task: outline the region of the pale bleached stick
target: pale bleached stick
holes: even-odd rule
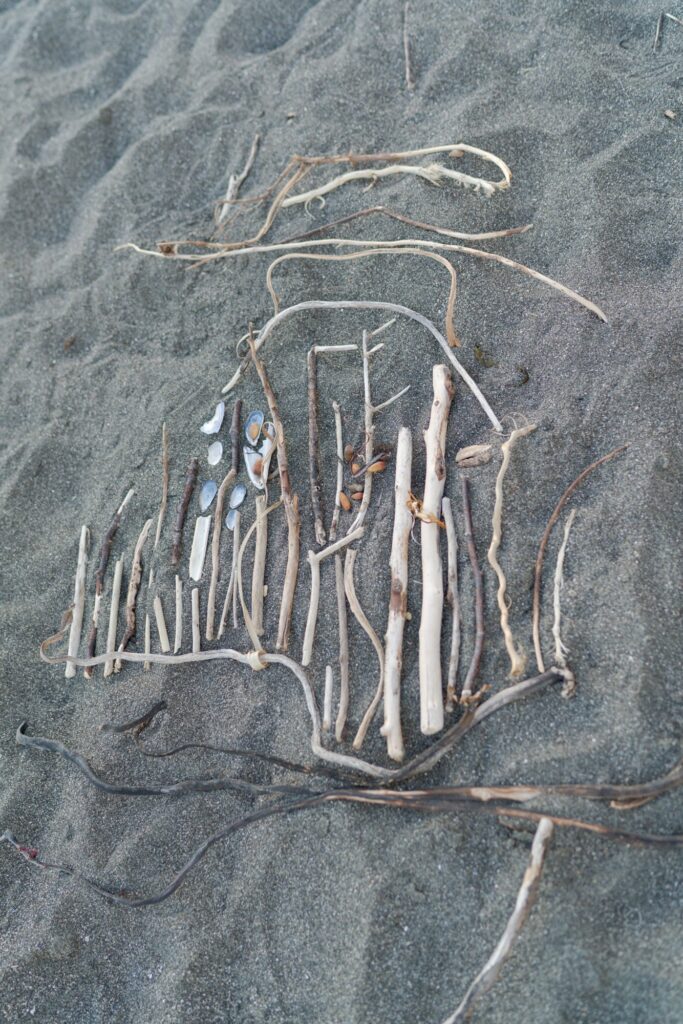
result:
[[[497,554],[500,544],[502,533],[503,483],[510,461],[512,448],[518,439],[527,436],[536,429],[535,423],[512,431],[508,439],[501,447],[503,457],[495,487],[495,501],[492,522],[492,537],[488,552],[488,561],[498,578],[497,604],[499,608],[501,628],[506,649],[511,663],[510,676],[515,679],[523,674],[527,659],[520,647],[516,647],[509,623],[509,611],[506,595],[506,577],[498,561]]]
[[[195,587],[191,592],[192,637],[192,649],[193,653],[198,653],[201,649],[200,607],[200,599],[199,588]]]
[[[325,674],[325,682],[323,706],[322,731],[328,734],[331,728],[333,685],[333,667],[327,664]]]
[[[339,403],[334,399],[332,403],[334,413],[335,423],[336,448],[337,464],[336,485],[334,510],[329,533],[329,539],[332,543],[336,538],[341,508],[341,494],[343,487],[343,470],[344,466],[341,409]]]
[[[458,570],[457,561],[458,547],[451,502],[450,498],[444,497],[442,501],[442,513],[446,531],[447,545],[448,582],[446,600],[451,609],[452,624],[451,629],[451,641],[447,677],[447,688],[446,711],[452,712],[457,699],[456,692],[457,675],[459,662],[461,632],[460,627],[460,607],[458,585]]]
[[[110,611],[107,640],[107,651],[112,652],[115,650],[119,606],[122,581],[123,567],[123,557],[120,557],[116,562],[112,586]],[[104,665],[103,676],[108,677],[113,673],[114,667],[114,663],[113,658],[108,658]]]
[[[399,432],[397,445],[394,496],[394,520],[390,561],[391,585],[387,628],[385,640],[384,721],[381,732],[386,739],[388,756],[394,761],[401,762],[405,754],[400,715],[404,627],[407,615],[409,542],[412,525],[412,515],[407,503],[411,492],[412,436],[409,427],[403,427]]]
[[[233,624],[236,629],[238,625],[237,614],[237,597],[236,584],[237,564],[240,541],[241,511],[238,508],[235,514],[235,518],[233,530],[233,544],[231,573],[226,594],[220,622],[218,636],[220,637],[224,634],[231,607],[233,614]]]
[[[256,518],[248,530],[239,548],[237,557],[234,594],[238,595],[246,628],[253,646],[253,651],[257,653],[263,649],[253,620],[246,603],[243,586],[242,567],[244,553],[249,542],[258,525],[258,521]],[[265,518],[282,503],[282,496],[262,512]]]
[[[469,1019],[475,1002],[483,996],[496,982],[518,936],[535,901],[543,869],[546,853],[554,831],[553,821],[544,817],[539,821],[533,840],[529,862],[516,901],[515,907],[501,938],[490,958],[472,982],[458,1008],[442,1024],[461,1024]]]
[[[216,223],[220,225],[226,218],[229,212],[230,207],[238,196],[239,190],[251,171],[258,149],[260,138],[259,134],[256,133],[252,142],[248,156],[242,171],[238,174],[230,174],[226,194],[221,203],[217,204],[220,208],[220,212],[216,211]]]
[[[407,90],[412,91],[416,85],[412,74],[409,37],[408,28],[409,2],[405,2],[403,12],[403,43],[405,71],[405,81]]]
[[[170,643],[165,618],[162,604],[160,596],[157,594],[154,598],[153,605],[159,637],[161,650],[164,654],[170,652]]]
[[[423,513],[428,519],[421,519],[422,595],[419,642],[420,727],[423,735],[430,735],[440,731],[444,724],[440,644],[444,594],[440,550],[440,513],[446,474],[445,446],[449,412],[454,392],[451,374],[446,365],[438,364],[433,367],[433,401],[429,425],[424,435],[426,450],[426,465]]]
[[[73,606],[68,645],[68,654],[72,657],[77,657],[81,636],[85,603],[85,581],[89,540],[89,529],[83,524],[80,537],[74,589]],[[76,674],[76,667],[68,662],[65,669],[65,678],[73,678]]]
[[[151,621],[149,611],[149,598],[154,580],[154,570],[150,569],[148,581],[147,603],[148,607],[145,614],[144,631],[144,651],[148,656],[151,652]],[[144,661],[143,668],[144,671],[149,671],[151,666],[149,661]]]
[[[384,685],[384,653],[382,645],[376,633],[363,610],[355,591],[354,576],[354,567],[357,554],[357,549],[350,549],[346,552],[344,570],[344,585],[347,600],[354,616],[370,640],[377,655],[379,666],[379,677],[377,689],[363,718],[353,742],[354,749],[360,749],[383,695]]]
[[[221,483],[217,494],[214,515],[213,533],[211,553],[212,557],[212,566],[210,583],[207,601],[206,630],[206,637],[209,642],[214,639],[215,604],[220,565],[220,543],[222,528],[225,496],[228,488],[232,483],[238,472],[239,446],[236,440],[239,434],[240,419],[242,403],[241,399],[236,399],[231,422],[230,435],[232,443],[231,467]]]
[[[119,647],[119,652],[124,651],[130,640],[135,636],[136,626],[136,601],[142,575],[142,551],[150,531],[153,520],[148,518],[139,536],[135,547],[131,569],[125,609],[126,619],[126,629]],[[117,658],[115,665],[115,672],[120,672],[122,665],[122,660]]]
[[[336,554],[349,545],[362,537],[364,531],[364,527],[360,527],[318,552],[308,551],[308,560],[311,570],[311,592],[303,645],[302,659],[301,664],[305,667],[309,665],[311,660],[318,612],[320,591],[320,562],[331,555]]]
[[[566,669],[566,657],[568,649],[561,640],[561,591],[563,584],[563,570],[565,557],[569,536],[577,512],[573,508],[565,524],[563,538],[558,554],[554,578],[554,598],[553,602],[554,616],[552,631],[555,642],[554,664]],[[573,680],[568,680],[562,692],[564,696],[570,696],[574,691]]]
[[[158,545],[163,524],[167,507],[169,484],[169,446],[167,426],[163,422],[162,429],[162,494],[156,529],[154,548],[155,550]]]
[[[335,589],[337,608],[339,639],[340,695],[337,716],[335,726],[335,737],[338,743],[342,741],[347,718],[350,695],[349,662],[347,609],[344,582],[344,570],[341,555],[337,554],[335,558]]]
[[[104,581],[113,542],[119,527],[123,511],[134,494],[134,490],[130,489],[115,513],[101,546],[99,556],[99,562],[95,577],[95,598],[90,632],[88,636],[87,645],[88,656],[92,657],[95,653],[98,629],[100,609],[104,588]],[[83,677],[92,678],[92,668],[85,668]]]
[[[174,648],[174,654],[179,652],[182,648],[183,628],[183,586],[180,576],[176,574],[175,581],[175,625]]]
[[[267,499],[265,495],[258,495],[255,500],[256,514],[256,537],[252,577],[251,600],[251,614],[255,631],[259,637],[263,634],[264,585],[267,548],[267,526],[268,522],[266,514]]]

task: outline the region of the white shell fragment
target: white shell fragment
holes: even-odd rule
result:
[[[208,453],[208,463],[212,466],[217,464],[221,461],[223,454],[223,445],[220,441],[216,441],[209,446]]]
[[[233,531],[235,527],[236,517],[237,519],[238,510],[233,508],[227,514],[225,520],[225,525],[228,530]]]
[[[202,513],[208,509],[217,493],[218,487],[215,481],[206,481],[201,488],[200,497],[200,509]]]
[[[196,521],[189,563],[189,574],[192,580],[199,581],[202,575],[208,543],[211,520],[211,516],[199,516]]]
[[[217,404],[214,415],[211,419],[204,423],[199,429],[204,433],[208,435],[217,433],[220,429],[223,422],[225,411],[225,403],[222,401]]]
[[[236,510],[244,501],[246,494],[246,487],[243,483],[239,483],[232,490],[229,502],[229,508],[232,510]]]
[[[264,460],[259,451],[245,447],[243,452],[245,464],[249,478],[254,486],[259,490],[264,490],[265,484],[262,475]]]
[[[455,459],[457,465],[463,468],[474,467],[486,464],[491,461],[493,453],[491,444],[476,444],[461,448],[456,454]]]
[[[255,448],[259,446],[261,435],[261,431],[264,421],[264,414],[258,410],[250,413],[245,422],[244,427],[244,435],[246,440],[249,445]]]

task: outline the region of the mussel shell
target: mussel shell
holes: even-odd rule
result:
[[[217,433],[220,429],[223,422],[225,411],[225,403],[221,400],[217,405],[213,417],[202,425],[200,429],[204,434],[211,435]]]
[[[238,483],[233,489],[230,496],[229,505],[229,509],[236,509],[240,507],[244,500],[247,492],[246,486],[242,483]]]
[[[209,465],[215,465],[221,461],[223,454],[223,444],[219,440],[209,446],[207,458]]]
[[[199,498],[200,502],[200,508],[202,513],[208,509],[213,501],[217,493],[218,487],[215,481],[206,481],[203,485],[201,489]]]
[[[244,424],[244,435],[248,444],[255,448],[259,445],[261,435],[261,431],[264,421],[264,414],[259,411],[253,411],[247,417]]]

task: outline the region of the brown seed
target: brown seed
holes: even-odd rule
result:
[[[340,505],[345,511],[349,511],[351,508],[351,502],[349,498],[344,491],[340,491],[339,497]]]
[[[351,496],[354,501],[361,501],[363,497],[363,492],[356,492],[351,494]]]
[[[375,473],[379,473],[383,472],[386,468],[387,464],[385,461],[381,460],[374,463],[367,469],[367,473],[371,474]]]
[[[359,473],[361,469],[361,466],[359,462],[353,462],[351,465],[351,471],[354,475]]]
[[[353,447],[350,443],[344,446],[344,460],[349,463],[353,457],[354,453]]]

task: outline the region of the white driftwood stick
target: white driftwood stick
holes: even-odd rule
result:
[[[338,540],[318,552],[308,551],[308,559],[311,570],[311,592],[303,645],[302,659],[301,663],[304,667],[310,665],[318,613],[320,590],[320,562],[327,557],[337,553],[347,546],[360,538],[364,532],[364,528],[360,527],[345,537]]]
[[[426,450],[426,470],[423,512],[435,521],[421,521],[422,586],[422,601],[419,634],[419,675],[421,718],[421,732],[428,736],[443,729],[444,717],[440,645],[444,595],[440,549],[440,527],[438,523],[446,475],[445,446],[449,412],[454,392],[451,374],[446,365],[438,364],[433,368],[433,388],[434,394],[429,425],[424,435]]]
[[[201,650],[200,608],[199,593],[199,588],[192,588],[191,597],[192,629],[192,650],[194,654]]]
[[[83,524],[80,536],[76,575],[75,580],[72,616],[68,644],[68,653],[72,658],[77,656],[80,642],[85,606],[85,580],[89,542],[89,529]],[[76,667],[68,662],[65,669],[65,678],[73,678],[76,674]]]
[[[354,749],[360,749],[383,695],[384,685],[384,652],[381,642],[363,610],[355,591],[354,576],[353,574],[357,550],[349,549],[346,554],[344,572],[344,583],[346,596],[350,607],[357,621],[370,640],[377,655],[379,666],[379,676],[377,689],[363,718],[353,742]]]
[[[182,649],[183,627],[183,586],[180,576],[176,574],[175,581],[175,624],[174,653],[178,653]]]
[[[325,674],[325,682],[323,706],[322,731],[328,734],[331,728],[332,706],[333,684],[333,667],[327,664]]]
[[[390,559],[391,587],[387,628],[385,640],[384,711],[384,723],[380,732],[386,738],[388,756],[393,760],[399,762],[403,760],[405,752],[400,719],[401,679],[403,656],[403,636],[407,610],[409,541],[412,524],[412,517],[408,502],[411,485],[412,451],[412,436],[409,427],[404,427],[399,431],[396,454],[394,521]]]
[[[458,1008],[442,1024],[461,1024],[470,1018],[474,1003],[486,993],[497,981],[504,963],[510,954],[514,943],[519,934],[534,903],[544,864],[545,856],[555,828],[549,818],[541,818],[537,827],[532,844],[530,858],[516,902],[515,907],[501,938],[493,953],[485,965],[472,982]]]
[[[263,624],[264,586],[267,546],[267,529],[268,519],[265,513],[267,504],[267,499],[265,495],[258,495],[255,500],[256,514],[256,537],[252,577],[251,600],[251,615],[256,633],[261,636],[264,630]]]
[[[350,693],[349,670],[348,630],[346,599],[344,585],[344,573],[341,555],[337,554],[335,558],[335,591],[336,595],[339,635],[340,698],[335,726],[335,737],[338,743],[342,740],[347,718]]]
[[[337,468],[335,498],[334,510],[329,533],[329,538],[330,542],[334,542],[336,538],[341,508],[341,494],[343,487],[343,473],[344,469],[343,444],[341,409],[338,402],[335,399],[332,403],[335,420],[335,428],[337,459]]]
[[[145,615],[144,632],[144,651],[146,655],[151,654],[151,625],[149,613],[147,611]],[[143,664],[143,671],[149,671],[151,667],[150,661],[146,660]]]
[[[565,557],[569,536],[577,511],[573,508],[565,524],[563,538],[558,554],[554,578],[554,596],[553,600],[554,618],[552,630],[555,644],[554,664],[565,669],[567,664],[566,657],[568,650],[561,638],[561,591],[563,584],[563,570]],[[562,692],[563,696],[571,696],[574,691],[573,677],[572,681],[568,679]]]
[[[448,581],[446,599],[451,609],[452,624],[451,629],[451,642],[447,675],[447,691],[446,711],[452,711],[457,700],[456,689],[459,660],[461,632],[460,627],[460,604],[459,600],[457,559],[458,547],[450,498],[444,497],[442,501],[442,513],[447,535],[447,549]]]
[[[153,606],[155,615],[161,650],[164,654],[170,652],[170,643],[162,604],[160,596],[158,594],[154,596]]]
[[[115,649],[116,637],[123,569],[123,557],[120,557],[116,562],[112,586],[111,600],[109,620],[107,640],[107,651],[112,653]],[[114,663],[113,658],[108,658],[104,665],[103,676],[108,677],[113,673],[114,667]]]
[[[231,572],[225,598],[219,628],[218,635],[219,639],[225,631],[231,607],[233,612],[233,618],[235,629],[237,625],[236,586],[236,577],[238,553],[240,545],[240,531],[241,513],[239,509],[235,512],[235,519],[233,531],[233,544]]]

